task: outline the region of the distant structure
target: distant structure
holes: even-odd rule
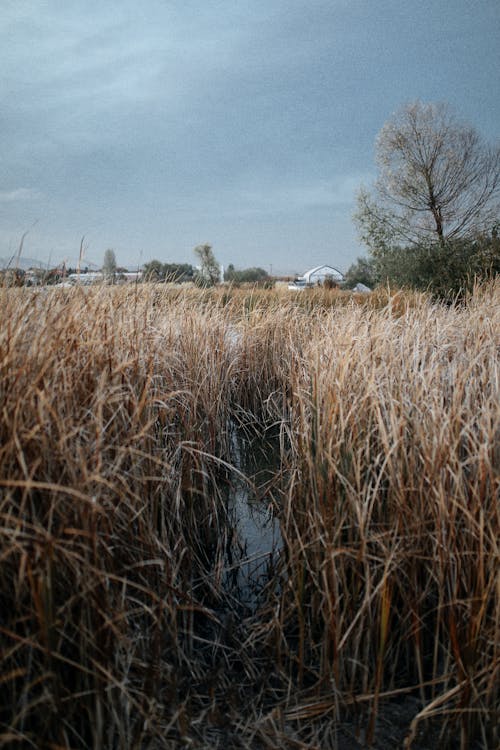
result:
[[[298,290],[319,286],[331,285],[336,286],[341,285],[345,279],[344,275],[337,269],[329,265],[322,265],[313,268],[307,271],[301,276],[295,279],[293,283],[289,284],[289,289]]]
[[[104,281],[104,274],[99,271],[95,272],[90,272],[72,273],[68,275],[67,280],[70,285],[76,284],[89,285]],[[142,271],[132,272],[125,271],[116,274],[117,278],[117,283],[127,283],[140,281],[142,279],[143,275]]]
[[[371,293],[372,289],[366,285],[360,282],[359,282],[353,287],[352,291],[359,293]]]

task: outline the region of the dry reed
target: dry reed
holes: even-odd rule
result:
[[[494,283],[476,290],[463,307],[441,307],[423,296],[381,290],[367,299],[336,292],[290,294],[258,290],[185,290],[164,286],[48,290],[0,289],[2,324],[0,336],[0,613],[0,746],[114,748],[177,747],[185,743],[201,747],[312,747],[337,742],[336,727],[356,715],[368,744],[384,736],[379,720],[408,693],[417,705],[403,731],[409,749],[424,728],[439,734],[441,746],[493,747],[498,738],[500,604],[498,598],[500,434],[498,352],[500,324],[499,285]],[[246,616],[223,583],[232,541],[223,489],[231,479],[231,432],[236,424],[243,430],[273,430],[281,435],[281,492],[274,499],[283,534],[283,552],[256,613]]]

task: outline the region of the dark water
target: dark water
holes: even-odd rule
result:
[[[280,453],[278,440],[259,437],[249,438],[235,429],[232,435],[232,463],[236,470],[233,474],[227,490],[228,520],[233,530],[227,552],[226,586],[242,605],[251,610],[257,607],[263,588],[270,582],[282,544],[278,519],[276,514],[280,485]]]

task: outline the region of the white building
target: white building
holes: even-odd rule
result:
[[[313,268],[305,272],[302,276],[297,278],[293,283],[289,285],[289,289],[300,289],[321,286],[328,280],[330,280],[336,284],[340,284],[344,282],[344,275],[337,269],[328,265],[322,265]]]

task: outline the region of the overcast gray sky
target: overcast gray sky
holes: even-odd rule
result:
[[[12,254],[27,229],[24,255],[45,261],[77,258],[80,239],[85,234],[86,258],[100,265],[106,248],[114,248],[118,263],[132,268],[155,257],[165,262],[195,262],[193,246],[210,241],[218,261],[239,267],[260,266],[282,272],[298,272],[324,261],[344,270],[364,251],[352,223],[356,191],[374,178],[373,148],[375,136],[392,112],[413,99],[449,102],[461,118],[476,127],[488,141],[497,142],[500,134],[500,0],[141,0],[0,0],[0,118],[2,161],[0,173],[0,258]]]

